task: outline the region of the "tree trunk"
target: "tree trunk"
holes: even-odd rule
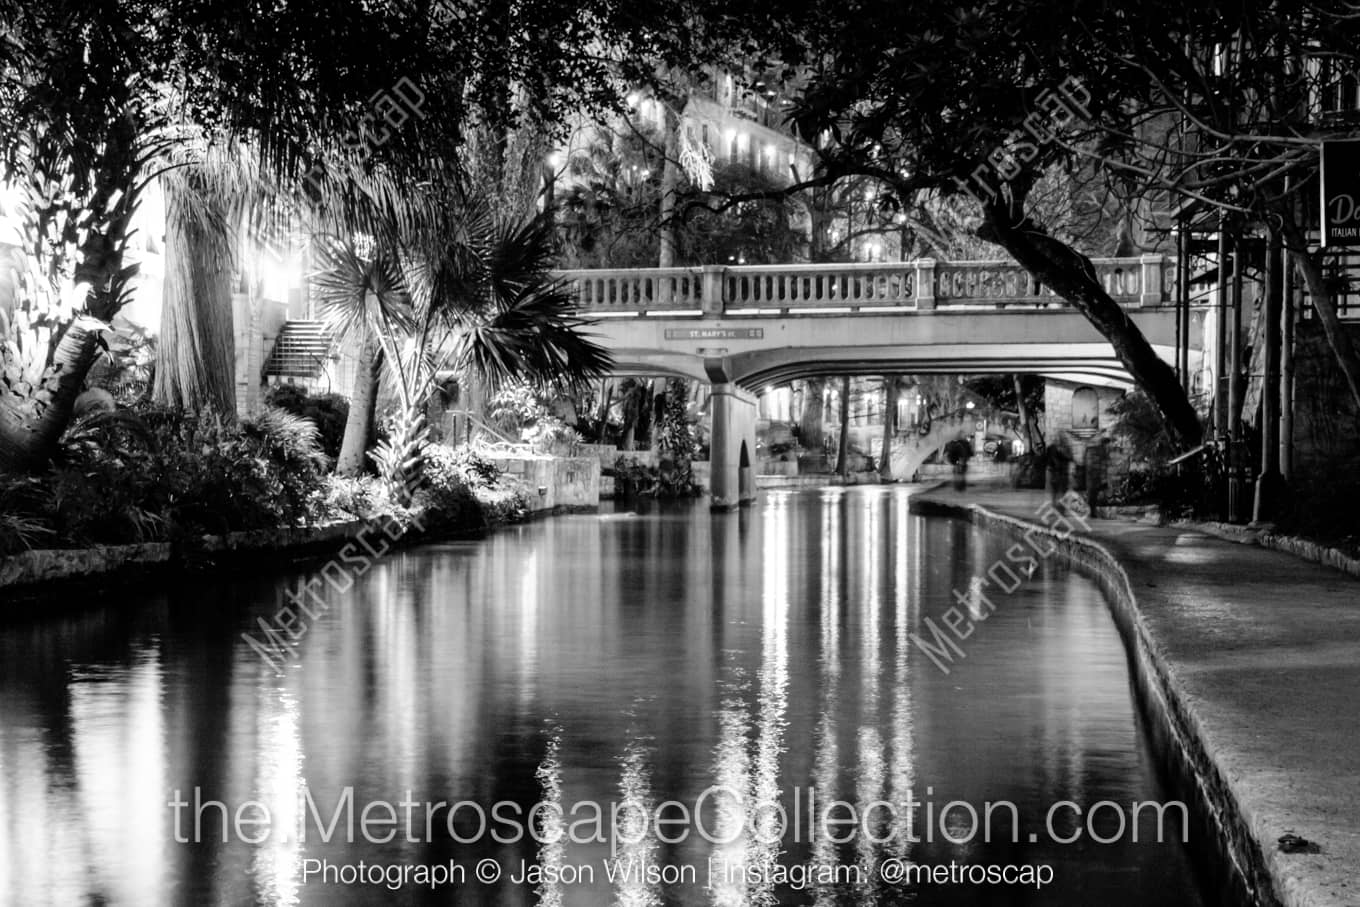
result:
[[[0,399],[0,472],[35,472],[44,467],[51,459],[61,436],[70,421],[75,399],[83,390],[86,375],[99,354],[98,339],[100,332],[109,328],[106,323],[88,316],[79,316],[68,327],[58,343],[53,355],[53,366],[56,371],[51,388],[51,395],[43,409],[35,416],[21,415]]]
[[[667,105],[664,116],[665,139],[659,217],[659,247],[658,266],[662,268],[673,268],[675,257],[675,231],[674,220],[676,195],[679,182],[679,130],[681,126]]]
[[[1328,287],[1319,262],[1308,250],[1308,243],[1287,209],[1277,209],[1281,216],[1285,246],[1308,287],[1309,299],[1317,314],[1325,336],[1335,355],[1352,398],[1360,407],[1360,359],[1337,314],[1333,295]]]
[[[163,406],[193,410],[210,407],[232,418],[236,416],[234,377],[234,340],[231,290],[233,259],[230,237],[225,229],[230,219],[226,205],[188,184],[192,177],[177,175],[165,179],[166,217],[165,274],[160,340],[157,345],[153,400]],[[210,206],[209,217],[194,213],[203,206]]]
[[[849,376],[843,376],[840,393],[840,427],[836,471],[843,479],[848,476],[849,408],[850,386],[851,380]]]
[[[1042,443],[1036,443],[1035,425],[1024,395],[1023,382],[1021,377],[1018,373],[1013,375],[1014,386],[1017,402],[1017,409],[1021,426],[1021,433],[1025,443],[1027,453],[1042,453]]]
[[[826,383],[825,378],[808,378],[805,383],[804,405],[800,414],[799,426],[800,442],[803,447],[820,455],[823,453],[824,419],[824,399]]]
[[[883,427],[884,427],[878,472],[881,482],[893,482],[891,458],[898,399],[898,382],[896,376],[886,376],[884,380],[885,396],[885,408],[883,416]]]
[[[1161,359],[1124,309],[1104,291],[1089,259],[1047,233],[1040,225],[1023,215],[1018,202],[1009,205],[999,201],[985,206],[985,222],[978,232],[980,237],[1003,247],[1038,280],[1050,287],[1082,313],[1111,345],[1120,361],[1137,383],[1157,405],[1172,436],[1183,448],[1196,446],[1203,436],[1199,418],[1171,366]]]
[[[359,476],[365,469],[367,452],[375,411],[381,363],[378,344],[375,338],[368,336],[363,341],[357,365],[341,449],[337,459],[336,474],[345,477]]]
[[[613,383],[611,379],[605,378],[601,380],[600,395],[600,403],[597,411],[598,415],[595,421],[597,434],[596,443],[604,443],[608,421],[608,417],[613,398]]]

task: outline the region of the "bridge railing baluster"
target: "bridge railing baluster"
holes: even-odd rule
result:
[[[931,278],[925,296],[940,308],[1062,305],[1062,300],[1015,262],[930,261],[749,266],[717,268],[601,269],[558,272],[581,311],[622,315],[672,311],[696,314],[733,309],[774,309],[793,313],[801,309],[877,309],[896,307],[913,310],[921,303],[916,281]],[[1144,256],[1140,258],[1093,259],[1097,281],[1119,304],[1134,307],[1163,302],[1174,294],[1174,265],[1163,256]],[[705,297],[722,289],[722,304]],[[715,280],[706,290],[704,272]]]

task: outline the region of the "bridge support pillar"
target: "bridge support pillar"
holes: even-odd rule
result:
[[[730,383],[712,385],[712,425],[710,449],[711,470],[710,495],[712,509],[723,510],[750,503],[756,498],[755,470],[756,466],[756,432],[757,410],[755,397]]]

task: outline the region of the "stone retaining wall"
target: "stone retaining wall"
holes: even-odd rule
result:
[[[319,547],[331,548],[337,543],[356,537],[371,522],[362,520],[350,520],[315,526],[255,530],[197,538],[189,544],[164,542],[105,546],[81,549],[31,550],[0,559],[0,590],[32,591],[38,584],[72,580],[94,579],[166,568],[238,555],[257,557],[262,554],[305,556],[308,548]],[[8,596],[0,595],[0,604]]]
[[[527,487],[531,512],[596,508],[601,498],[601,463],[594,457],[550,458],[527,458],[499,455],[485,455],[505,472],[523,483]]]

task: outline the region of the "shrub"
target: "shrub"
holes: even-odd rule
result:
[[[385,483],[373,477],[365,476],[352,478],[331,475],[324,480],[322,499],[324,510],[328,513],[351,516],[366,519],[388,512],[392,506]]]
[[[233,425],[210,411],[195,415],[165,410],[151,410],[141,414],[149,443],[111,438],[102,446],[80,437],[65,446],[63,459],[49,475],[50,511],[54,527],[64,541],[75,544],[140,542],[181,535],[213,534],[310,522],[321,510],[321,476],[325,461],[317,446],[316,430],[309,422],[278,410],[268,410],[255,420]]]
[[[530,511],[530,500],[528,490],[515,481],[506,479],[500,486],[478,488],[474,493],[487,520],[493,523],[518,522],[526,518]]]
[[[414,503],[425,508],[425,520],[428,525],[440,528],[456,528],[479,529],[484,527],[485,523],[478,501],[464,476],[463,463],[455,450],[440,445],[431,445],[426,452],[422,485]]]
[[[452,448],[440,446],[437,455],[442,458],[445,468],[453,469],[459,474],[465,484],[474,489],[495,486],[501,481],[503,474],[495,462],[483,456],[473,448],[466,446]]]
[[[691,469],[680,470],[672,459],[663,459],[659,467],[642,465],[637,459],[618,456],[612,469],[604,472],[615,477],[618,492],[622,497],[645,496],[661,498],[685,498],[697,496],[701,491],[694,481]]]
[[[339,394],[311,394],[300,385],[280,384],[270,387],[266,394],[265,401],[268,406],[283,410],[311,421],[318,431],[318,443],[322,452],[333,461],[338,457],[342,445],[345,427],[349,413],[349,404],[347,398]]]
[[[0,556],[12,554],[42,545],[55,534],[45,518],[42,500],[44,495],[38,478],[0,476]]]

